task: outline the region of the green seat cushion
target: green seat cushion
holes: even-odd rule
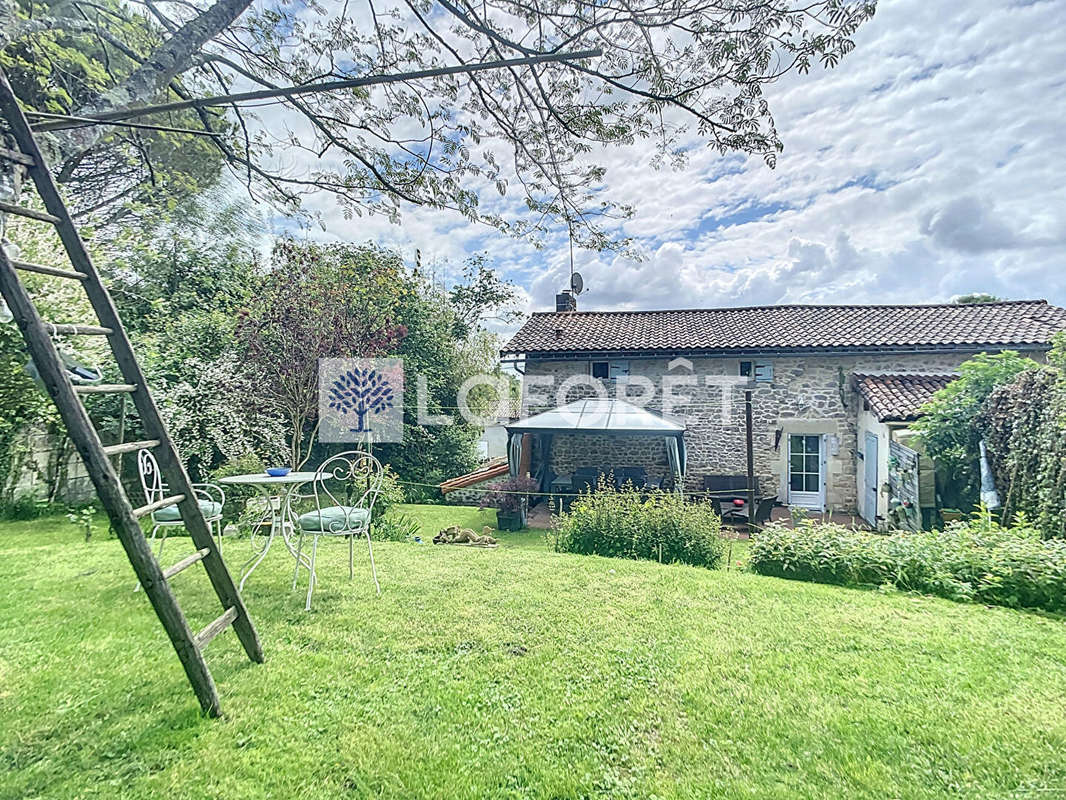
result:
[[[181,517],[178,505],[174,504],[153,513],[152,517],[154,522],[173,522],[180,521]],[[203,515],[207,519],[211,519],[220,515],[222,510],[222,505],[216,502],[205,500],[199,500],[198,502]]]
[[[371,511],[362,508],[341,506],[332,506],[306,513],[300,516],[298,521],[301,529],[305,531],[340,532],[352,529],[359,529],[369,521]]]

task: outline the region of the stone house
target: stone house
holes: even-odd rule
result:
[[[883,492],[891,431],[906,423],[934,390],[950,379],[960,363],[978,352],[1011,349],[1042,359],[1055,333],[1066,328],[1066,311],[1042,301],[1015,301],[973,305],[792,305],[669,311],[579,312],[562,303],[560,311],[534,313],[500,353],[523,377],[523,416],[554,408],[583,397],[618,398],[685,422],[686,490],[700,490],[706,475],[743,475],[746,471],[745,390],[751,389],[755,470],[761,494],[776,494],[780,502],[812,509],[860,513],[874,525],[885,515]],[[639,464],[664,477],[668,471],[665,446],[647,440],[638,447],[621,437],[556,437],[551,452],[555,474],[578,466]]]

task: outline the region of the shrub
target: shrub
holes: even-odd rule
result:
[[[980,501],[979,441],[982,434],[975,423],[986,399],[998,387],[1010,384],[1020,373],[1040,368],[1038,363],[1011,350],[997,353],[980,353],[959,365],[959,377],[937,392],[921,409],[922,416],[911,426],[918,433],[928,455],[936,462],[944,504],[969,510]]]
[[[1013,529],[1000,528],[986,513],[971,520],[952,523],[943,531],[880,535],[822,522],[802,525],[792,529],[773,523],[755,535],[750,547],[751,567],[760,574],[803,580],[848,585],[890,585],[903,590],[923,592],[955,600],[1066,612],[1066,540],[1042,540],[1038,531],[1022,520]]]
[[[262,497],[254,486],[230,484],[222,486],[226,499],[223,509],[223,524],[235,522],[250,522],[253,520],[244,518],[249,499]],[[209,482],[218,482],[219,479],[236,475],[262,473],[266,467],[263,461],[257,454],[249,452],[231,459],[211,473],[209,477]],[[250,516],[262,516],[266,508],[265,503],[255,503],[254,513],[250,512]]]
[[[382,516],[374,515],[371,527],[371,539],[379,541],[394,541],[401,542],[412,541],[420,534],[421,528],[418,522],[409,516],[394,509],[389,515]]]
[[[387,463],[383,468],[383,480],[380,493],[375,500],[373,508],[373,514],[376,519],[384,516],[392,506],[406,502],[405,489],[401,486],[399,477]]]
[[[524,509],[528,500],[527,494],[535,492],[539,489],[539,483],[534,479],[527,477],[513,477],[493,485],[482,497],[479,505],[480,509],[493,508],[505,513],[518,513]]]
[[[670,492],[642,492],[627,486],[616,490],[602,481],[597,489],[576,499],[568,512],[555,516],[549,539],[556,551],[649,560],[712,567],[722,558],[724,548],[720,535],[721,519],[710,505],[701,503],[686,504],[680,495]]]
[[[1038,371],[1027,371],[1018,376],[1013,383],[997,388],[986,400],[976,422],[980,434],[985,438],[990,463],[1003,506],[1002,515],[1005,520],[1023,511],[1045,537],[1066,537],[1066,371],[1050,365]],[[1060,360],[1063,339],[1058,337],[1054,353]]]

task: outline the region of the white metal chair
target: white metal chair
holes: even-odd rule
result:
[[[301,554],[305,536],[312,536],[309,582],[305,607],[309,612],[316,579],[315,566],[319,536],[345,536],[349,542],[349,580],[354,579],[354,537],[362,535],[366,538],[375,587],[380,596],[380,585],[377,578],[370,535],[373,506],[381,491],[384,474],[383,466],[370,454],[360,451],[348,451],[329,458],[317,469],[314,484],[315,510],[300,516],[297,521],[300,532],[297,548],[297,564],[294,571],[293,590],[297,585]]]
[[[208,527],[216,537],[219,555],[222,555],[222,514],[225,501],[225,493],[219,485],[211,483],[195,483],[192,487]],[[146,504],[150,504],[166,497],[167,487],[162,481],[161,473],[154,455],[148,449],[140,449],[138,453],[138,470]],[[177,504],[157,511],[151,513],[152,528],[149,541],[154,541],[158,532],[162,530],[156,559],[160,561],[168,528],[184,526]],[[137,589],[141,588],[138,582]]]

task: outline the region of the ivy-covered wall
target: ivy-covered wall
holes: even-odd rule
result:
[[[6,468],[3,479],[0,505],[9,505],[22,501],[58,502],[79,505],[94,499],[94,490],[86,470],[69,439],[43,425],[34,425],[23,430],[14,436],[8,447]]]
[[[977,423],[985,439],[990,463],[1005,511],[1010,517],[1022,511],[1047,537],[1066,537],[1066,373],[1059,367],[1050,366],[1023,372],[1011,383],[997,389],[986,399]]]

